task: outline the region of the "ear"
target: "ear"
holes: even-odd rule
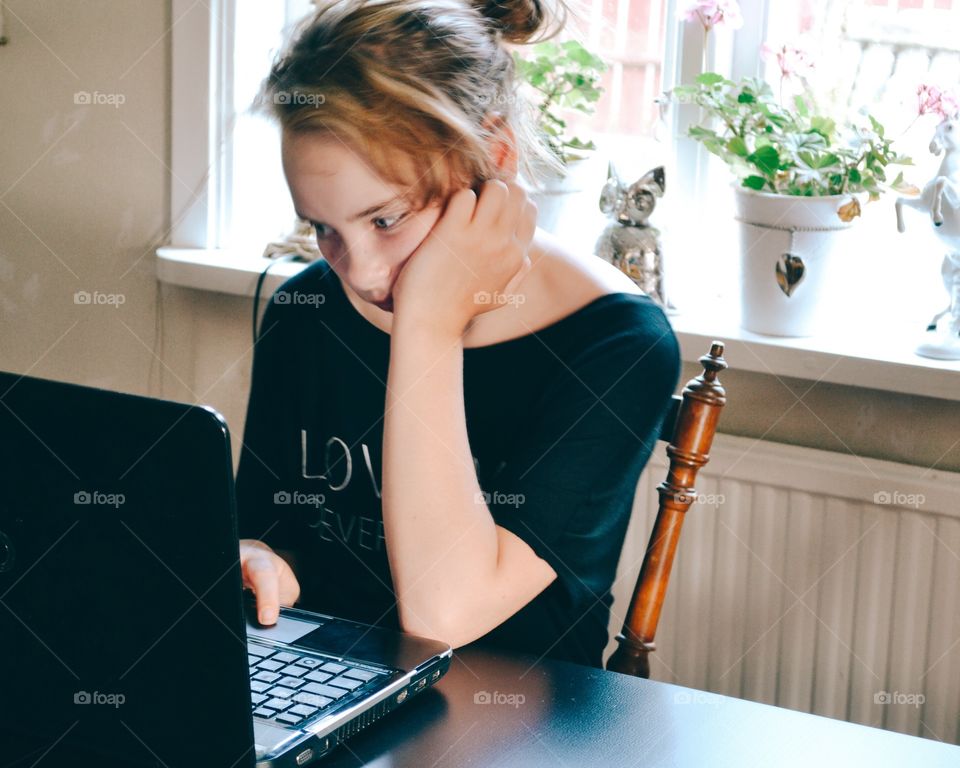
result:
[[[652,188],[657,197],[662,197],[665,192],[665,170],[662,165],[651,170],[635,183],[637,184]]]
[[[484,118],[483,125],[492,135],[489,141],[492,162],[500,170],[500,180],[514,180],[518,173],[518,157],[515,134],[500,112],[490,112]]]

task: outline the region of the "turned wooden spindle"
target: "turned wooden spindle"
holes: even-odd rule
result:
[[[659,510],[622,631],[616,637],[618,647],[608,660],[607,669],[645,678],[649,677],[649,654],[655,650],[655,635],[685,514],[696,497],[695,482],[698,471],[707,463],[719,416],[726,401],[725,391],[717,375],[728,366],[723,358],[724,344],[714,340],[708,354],[699,359],[704,369],[702,374],[688,382],[684,389],[675,425],[666,450],[670,463],[667,479],[658,486]]]

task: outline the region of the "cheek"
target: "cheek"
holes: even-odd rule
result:
[[[403,233],[396,238],[398,250],[404,252],[404,260],[409,257],[426,238],[440,217],[439,207],[431,207],[415,215],[409,222],[409,226],[405,227]]]
[[[430,208],[412,216],[405,226],[393,236],[380,237],[379,242],[371,237],[370,244],[376,250],[375,257],[385,261],[398,271],[425,239],[440,217],[440,208]],[[342,279],[346,279],[350,266],[350,256],[336,238],[332,238],[321,246],[321,251],[335,273]]]

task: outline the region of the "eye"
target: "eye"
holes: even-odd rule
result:
[[[326,231],[326,225],[317,222],[313,222],[313,226],[316,233],[317,239],[323,239],[329,236],[329,232]]]
[[[407,216],[407,213],[403,213],[385,217],[379,217],[373,220],[374,226],[383,231],[388,231],[392,229]]]

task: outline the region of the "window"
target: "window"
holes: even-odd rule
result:
[[[927,150],[934,123],[929,120],[917,121],[917,88],[922,83],[937,83],[943,86],[960,86],[960,0],[777,0],[778,12],[771,20],[768,38],[776,41],[805,40],[817,63],[811,80],[818,97],[838,113],[869,110],[888,128],[890,135],[899,137],[901,151],[911,156],[918,164],[916,183],[922,183],[932,174],[939,161],[931,160]],[[772,80],[775,76],[768,66],[767,76]]]
[[[810,83],[819,103],[840,117],[869,111],[885,125],[889,136],[897,137],[897,150],[914,159],[915,167],[903,167],[906,179],[921,188],[934,174],[940,161],[927,150],[937,120],[931,116],[918,120],[917,87],[926,81],[960,88],[960,0],[741,0],[746,22],[743,31],[717,33],[711,67],[734,78],[757,74],[779,87],[779,70],[774,62],[764,62],[759,55],[761,42],[801,44],[809,50],[816,64]],[[862,251],[851,259],[850,285],[859,286],[855,305],[867,318],[880,300],[902,314],[901,327],[919,332],[934,311],[947,303],[939,274],[944,248],[920,216],[908,212],[907,233],[899,236],[894,226],[893,201],[897,193],[889,193],[877,204],[868,205],[858,232]],[[699,182],[686,193],[669,201],[673,226],[668,242],[671,252],[683,252],[685,275],[695,269],[702,279],[676,286],[685,306],[736,296],[738,277],[734,262],[718,253],[715,243],[736,242],[737,231],[732,222],[732,197],[728,190],[731,176],[725,166],[682,137],[690,116],[674,115],[675,157],[680,178]],[[688,50],[679,54],[685,82],[693,80],[690,46],[698,42],[686,39]],[[692,213],[700,224],[696,229],[686,226]],[[719,50],[732,41],[732,54]]]
[[[586,30],[567,29],[559,39],[578,38],[590,50],[602,56],[610,65],[601,82],[605,90],[593,118],[572,120],[571,125],[582,125],[587,130],[604,134],[624,134],[636,136],[653,137],[660,116],[655,101],[661,91],[662,84],[667,0],[592,0],[585,20]]]
[[[291,0],[277,4],[243,0],[235,0],[232,64],[232,88],[233,130],[224,142],[226,191],[222,198],[220,247],[232,249],[258,247],[289,232],[295,220],[280,165],[278,128],[270,122],[248,112],[250,104],[289,27],[312,10],[311,0]],[[592,118],[574,112],[569,121],[570,129],[586,137],[604,136],[607,144],[621,145],[626,140],[640,140],[650,155],[660,115],[654,99],[661,93],[667,0],[594,0],[578,12],[580,21],[563,32],[559,39],[580,38],[591,51],[601,52],[610,65],[603,78],[604,93]]]
[[[624,176],[637,176],[661,162],[668,167],[668,191],[652,222],[663,231],[668,271],[700,276],[670,289],[688,305],[736,294],[736,231],[731,214],[730,175],[684,135],[696,115],[674,105],[662,116],[654,100],[663,90],[693,79],[705,66],[732,76],[773,74],[758,57],[761,43],[805,38],[821,62],[813,84],[821,97],[852,111],[868,105],[895,135],[907,130],[904,148],[919,164],[907,178],[921,186],[937,161],[926,152],[931,124],[914,123],[917,84],[927,79],[960,84],[960,0],[741,0],[745,24],[741,30],[710,35],[705,52],[702,30],[681,21],[682,0],[582,0],[577,4],[579,23],[564,34],[577,37],[612,64],[604,78],[605,93],[593,118],[571,115],[570,130],[593,139],[620,164]],[[174,0],[174,90],[173,167],[178,183],[173,184],[174,244],[258,253],[266,243],[289,232],[295,219],[280,166],[277,128],[267,120],[249,115],[248,108],[289,26],[311,10],[311,0],[210,0],[209,9],[188,0]],[[908,234],[896,242],[898,250],[917,254],[911,272],[925,279],[905,291],[928,308],[943,301],[938,265],[943,249],[917,218]],[[878,219],[870,226],[884,230],[885,242],[876,246],[890,252],[894,231]],[[195,75],[206,66],[212,74],[208,83]]]
[[[251,114],[250,107],[257,92],[285,38],[287,30],[313,9],[310,0],[289,0],[280,3],[257,0],[236,0],[234,44],[232,54],[234,78],[233,95],[234,128],[229,146],[231,172],[229,205],[224,212],[224,227],[220,240],[220,246],[229,249],[261,249],[270,241],[280,239],[290,232],[296,219],[281,167],[279,128],[265,117]]]

